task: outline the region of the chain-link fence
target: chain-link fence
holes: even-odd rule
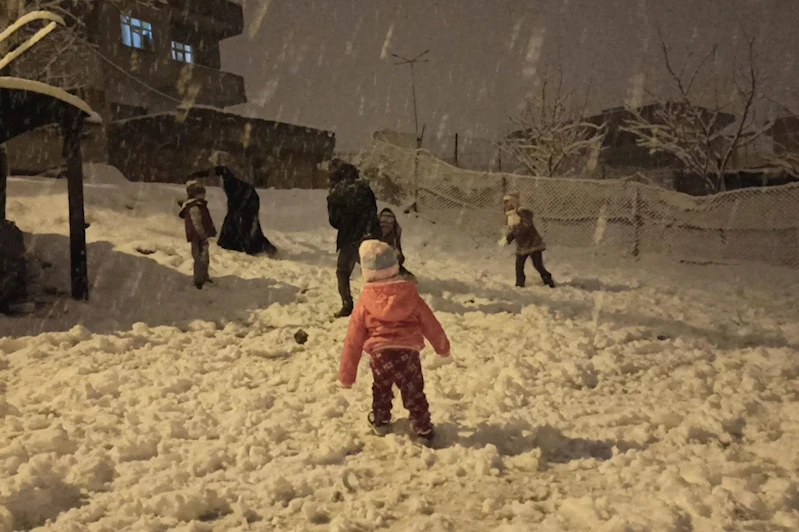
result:
[[[593,246],[625,254],[656,253],[687,261],[758,261],[783,266],[799,267],[799,184],[779,187],[745,189],[704,197],[694,197],[634,181],[539,178],[497,173],[473,172],[453,167],[423,151],[415,151],[374,140],[361,154],[360,167],[381,200],[398,205],[415,204],[419,215],[436,223],[452,225],[475,236],[496,237],[504,222],[500,199],[509,191],[520,192],[522,204],[534,210],[537,226],[550,246],[584,247]]]

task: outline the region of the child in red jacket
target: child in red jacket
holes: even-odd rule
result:
[[[364,350],[370,355],[373,378],[373,408],[367,419],[376,435],[385,435],[390,427],[393,396],[392,387],[395,383],[400,390],[404,406],[408,409],[413,428],[422,443],[429,444],[433,438],[433,427],[425,394],[420,354],[426,337],[440,356],[449,357],[450,344],[445,332],[431,310],[420,296],[415,283],[401,277],[396,254],[390,246],[377,240],[368,240],[360,245],[361,270],[367,283],[364,287],[350,320],[341,360],[339,376],[339,384],[348,389],[354,384],[360,359]]]
[[[205,283],[210,283],[209,268],[210,260],[208,238],[215,237],[217,233],[205,200],[206,191],[203,185],[196,181],[189,181],[186,188],[188,199],[181,204],[181,209],[179,216],[184,219],[185,230],[187,240],[191,245],[191,250],[194,263],[193,280],[197,289],[201,289]]]

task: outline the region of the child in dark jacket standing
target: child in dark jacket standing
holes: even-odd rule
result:
[[[515,241],[516,245],[516,287],[524,287],[526,283],[525,266],[528,258],[532,260],[533,265],[540,275],[542,280],[547,286],[554,288],[555,286],[552,276],[545,268],[543,262],[543,252],[546,248],[544,241],[534,224],[533,213],[530,209],[520,208],[520,201],[518,193],[507,194],[503,199],[503,206],[507,220],[505,235],[500,241],[500,245],[504,246]]]
[[[380,240],[393,248],[396,253],[401,275],[412,276],[414,275],[404,267],[405,258],[402,246],[402,229],[397,220],[396,216],[392,210],[388,208],[384,208],[379,215],[379,220],[381,232]]]
[[[202,289],[204,284],[212,282],[209,275],[209,268],[210,260],[208,238],[215,237],[217,233],[209,211],[205,197],[206,191],[203,185],[196,181],[188,181],[186,189],[188,198],[183,204],[179,216],[184,219],[185,230],[187,240],[191,245],[192,256],[194,261],[193,280],[197,289]]]
[[[429,307],[420,296],[415,283],[401,276],[395,252],[389,245],[377,240],[366,240],[359,248],[361,267],[366,283],[351,317],[340,364],[339,384],[348,389],[354,384],[362,352],[366,351],[371,357],[371,367],[374,379],[373,388],[373,406],[367,420],[376,435],[385,435],[390,428],[394,384],[399,388],[405,408],[409,411],[412,425],[420,442],[426,445],[432,443],[434,433],[424,388],[420,352],[424,347],[425,338],[430,342],[438,355],[445,357],[450,356],[450,344],[445,332]]]

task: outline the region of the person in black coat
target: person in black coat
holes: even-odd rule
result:
[[[330,184],[331,188],[327,199],[329,220],[330,225],[338,231],[337,240],[337,249],[338,255],[336,272],[339,292],[342,300],[342,308],[335,317],[345,317],[351,315],[353,308],[353,300],[350,288],[350,278],[355,266],[359,261],[359,246],[362,241],[371,238],[377,238],[380,234],[376,198],[368,183],[359,179],[358,169],[352,165],[335,159],[331,164]]]
[[[252,185],[235,177],[229,168],[220,166],[215,169],[217,175],[221,176],[223,180],[223,188],[227,196],[227,212],[218,239],[218,245],[225,249],[242,252],[252,255],[265,253],[271,257],[276,254],[277,249],[264,235],[261,228],[259,218],[260,201],[256,190]]]

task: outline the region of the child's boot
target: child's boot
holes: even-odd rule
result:
[[[432,447],[434,442],[435,434],[433,427],[424,431],[420,431],[416,433],[417,441],[421,444],[427,447]]]
[[[348,317],[352,314],[354,307],[352,300],[344,300],[341,308],[333,317],[338,318]]]
[[[374,416],[374,412],[370,412],[368,415],[367,420],[373,432],[378,436],[385,436],[390,430],[390,424],[388,423],[378,425],[375,422]]]
[[[549,286],[551,288],[555,288],[555,284],[553,280],[551,275],[544,275],[542,279],[545,285]]]

